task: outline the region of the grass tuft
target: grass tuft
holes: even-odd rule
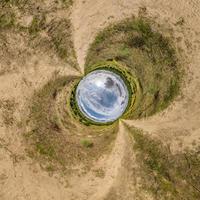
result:
[[[28,29],[29,33],[29,34],[34,35],[34,36],[40,32],[40,31],[45,29],[46,22],[46,18],[45,15],[41,15],[43,16],[34,16],[32,21]]]
[[[91,141],[87,139],[82,139],[80,142],[82,146],[88,148],[92,148],[94,145],[95,144]]]
[[[5,29],[12,28],[15,24],[15,14],[11,12],[1,13],[0,11],[0,29]]]

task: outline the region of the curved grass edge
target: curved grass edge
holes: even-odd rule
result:
[[[94,65],[90,66],[85,69],[85,75],[92,72],[92,71],[99,70],[108,70],[115,73],[121,77],[127,87],[129,95],[129,101],[126,109],[123,114],[119,119],[121,118],[125,119],[130,117],[132,112],[136,109],[141,97],[141,87],[139,82],[135,75],[124,65],[114,60],[112,61],[110,61],[100,62]]]
[[[66,102],[69,102],[67,106],[69,106],[71,110],[71,115],[72,113],[73,118],[81,123],[86,126],[101,126],[101,127],[110,125],[115,124],[118,120],[118,119],[112,122],[102,123],[96,122],[88,118],[83,114],[79,108],[78,104],[76,100],[76,90],[78,85],[82,78],[81,78],[77,80],[74,84],[72,88],[70,97],[69,101]]]
[[[128,117],[132,115],[131,114],[136,108],[139,103],[141,95],[141,89],[140,84],[136,77],[127,69],[127,67],[120,64],[116,61],[115,60],[111,61],[108,61],[95,64],[86,68],[85,73],[83,77],[87,75],[87,74],[97,70],[105,70],[110,71],[120,76],[124,82],[127,87],[129,95],[129,99],[127,107],[122,116],[115,120],[111,122],[103,123],[96,122],[86,117],[81,111],[78,106],[76,99],[76,90],[79,83],[82,79],[81,77],[80,80],[77,80],[72,89],[70,97],[70,105],[73,115],[76,119],[82,123],[87,126],[94,125],[99,126],[103,126],[110,125],[116,122],[120,119],[123,118],[123,119],[130,118]]]

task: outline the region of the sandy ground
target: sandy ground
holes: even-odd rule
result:
[[[63,70],[61,66],[57,66],[53,61],[48,58],[42,57],[41,61],[36,63],[35,60],[39,57],[30,59],[30,62],[18,67],[18,71],[0,76],[0,98],[14,102],[17,108],[12,112],[16,122],[11,126],[7,127],[3,122],[3,107],[0,111],[0,200],[88,200],[100,200],[105,198],[109,199],[110,191],[117,190],[127,197],[122,198],[119,194],[118,199],[128,200],[133,199],[135,192],[132,182],[130,178],[134,175],[129,173],[130,166],[134,166],[134,154],[129,147],[130,142],[129,137],[124,128],[123,123],[120,123],[120,127],[116,141],[112,151],[107,157],[100,158],[96,165],[96,168],[103,168],[105,172],[104,177],[97,177],[91,172],[80,177],[72,177],[67,180],[63,177],[55,175],[51,176],[46,172],[41,169],[39,165],[25,156],[21,133],[19,128],[19,123],[21,116],[26,114],[26,103],[30,98],[34,91],[43,86],[59,68],[61,74],[78,74],[80,73],[72,69]],[[157,114],[150,118],[144,120],[128,121],[123,122],[133,126],[138,127],[165,140],[173,145],[175,151],[191,146],[193,142],[200,143],[200,138],[199,134],[200,130],[200,57],[200,5],[199,0],[107,0],[83,0],[85,1],[76,0],[72,8],[71,19],[74,30],[73,35],[78,61],[83,72],[84,62],[88,48],[97,33],[108,24],[133,15],[138,15],[139,8],[145,6],[149,17],[166,27],[165,33],[170,34],[172,33],[177,45],[182,51],[181,55],[182,65],[184,66],[186,75],[182,88],[182,94],[171,106],[161,113]],[[174,24],[182,17],[186,20],[184,26],[179,27]],[[183,144],[180,148],[179,143]]]

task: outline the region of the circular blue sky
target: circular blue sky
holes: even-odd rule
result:
[[[120,117],[124,112],[128,104],[129,97],[128,90],[124,82],[120,76],[110,71],[106,70],[97,70],[88,74],[80,81],[76,90],[76,100],[78,104],[80,111],[88,118],[96,122],[104,123],[113,121]]]

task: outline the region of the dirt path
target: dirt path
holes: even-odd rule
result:
[[[127,143],[128,145],[130,140],[128,133],[126,132],[124,127],[122,123],[120,123],[118,136],[117,136],[115,144],[111,153],[109,156],[108,160],[106,162],[106,168],[105,177],[97,188],[95,194],[90,197],[89,200],[95,199],[98,200],[104,199],[109,193],[111,189],[117,181],[120,174],[123,173],[124,173],[123,168],[124,160],[128,153],[131,147],[132,146],[127,147]]]
[[[174,150],[177,150],[179,141],[183,143],[182,149],[186,146],[190,146],[194,140],[199,142],[200,120],[200,52],[200,5],[199,0],[179,0],[175,1],[171,0],[111,0],[76,0],[72,10],[71,18],[74,29],[74,42],[79,64],[83,73],[84,67],[84,62],[89,45],[93,41],[96,34],[110,23],[114,22],[129,16],[138,14],[139,7],[144,6],[147,8],[148,15],[163,25],[168,24],[172,27],[175,40],[179,41],[178,45],[182,50],[182,54],[187,56],[182,57],[182,63],[185,69],[187,75],[183,87],[182,95],[167,109],[163,112],[145,120],[129,121],[124,121],[130,125],[135,126],[162,138],[171,143],[173,142]],[[131,180],[127,178],[133,176],[129,174],[130,164],[134,165],[134,156],[129,146],[129,136],[125,133],[123,125],[120,125],[120,130],[114,147],[110,155],[99,159],[96,165],[96,169],[102,168],[105,173],[103,177],[96,177],[93,172],[81,176],[71,177],[67,180],[60,178],[56,175],[52,177],[40,168],[39,164],[35,163],[25,157],[24,148],[22,145],[19,121],[21,113],[17,112],[13,110],[16,121],[11,127],[6,127],[3,121],[3,111],[0,109],[0,200],[80,200],[93,199],[98,200],[109,199],[113,189],[124,195],[129,193],[131,197],[125,196],[127,200],[131,199],[134,194],[134,188],[131,188]],[[21,70],[22,71],[0,76],[0,93],[1,99],[13,101],[17,106],[18,110],[24,113],[24,106],[36,88],[40,88],[54,73],[59,68],[61,74],[78,74],[78,72],[71,70],[62,71],[62,66],[55,66],[54,63],[42,57],[40,62],[35,65],[34,57],[27,66],[22,66]],[[174,24],[183,16],[186,25],[179,27]],[[125,200],[118,193],[117,198]],[[166,25],[166,32],[171,33],[168,29],[168,25]]]
[[[129,152],[131,148],[131,144],[128,149],[126,144],[130,142],[129,134],[125,132],[125,127],[121,124],[112,150],[110,154],[100,157],[96,163],[88,173],[81,176],[77,176],[71,177],[70,181],[70,187],[66,189],[67,191],[66,199],[71,199],[90,200],[94,199],[99,200],[104,198],[108,195],[110,190],[114,185],[116,183],[121,172],[124,173],[123,169],[124,161],[127,160],[127,155],[131,155]],[[104,175],[100,176],[95,173],[101,171]]]

